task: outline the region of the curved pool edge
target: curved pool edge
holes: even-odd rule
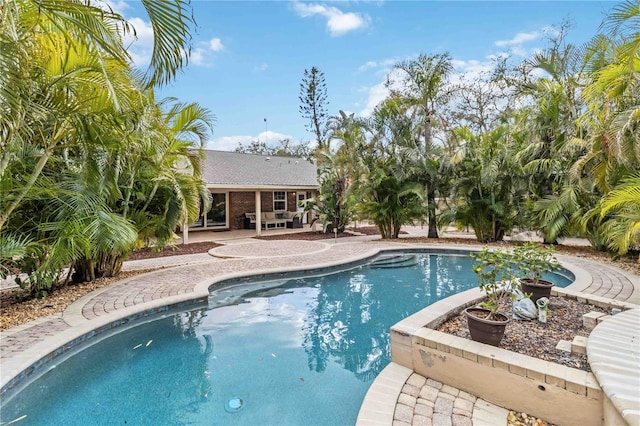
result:
[[[387,251],[423,251],[448,254],[463,254],[473,251],[480,250],[480,246],[418,243],[404,243],[370,241],[359,244],[369,245],[368,250],[358,254],[332,261],[311,259],[308,264],[285,267],[281,266],[268,266],[252,270],[245,270],[222,274],[198,281],[193,286],[191,292],[140,303],[90,319],[82,317],[81,304],[106,291],[110,286],[92,292],[70,305],[66,318],[64,311],[62,317],[70,327],[27,348],[20,355],[3,360],[0,381],[0,395],[17,386],[35,371],[57,357],[67,353],[89,339],[97,337],[104,331],[116,329],[121,326],[144,317],[151,317],[169,310],[195,306],[200,303],[206,303],[212,288],[223,281],[260,276],[329,269],[367,260]],[[192,268],[204,267],[206,263],[198,263],[156,270],[114,283],[120,285],[151,274],[162,275],[167,269],[187,271]],[[3,337],[11,333],[11,329],[2,333]]]
[[[266,267],[249,271],[245,270],[222,274],[196,282],[191,292],[158,299],[115,310],[108,314],[89,319],[83,316],[83,306],[90,300],[108,290],[110,286],[95,290],[72,303],[62,314],[62,319],[71,327],[26,349],[21,356],[4,360],[0,380],[0,395],[4,394],[33,373],[37,369],[55,358],[68,352],[89,338],[95,337],[100,330],[111,330],[141,317],[146,317],[161,313],[173,308],[194,306],[200,302],[205,302],[214,287],[225,281],[246,278],[269,277],[276,278],[278,274],[312,271],[316,270],[329,272],[332,268],[341,267],[362,262],[389,251],[422,251],[462,255],[481,248],[471,245],[415,244],[384,242],[360,254],[334,261],[320,261],[305,265],[285,267]],[[130,283],[143,276],[162,275],[166,269],[160,269],[118,281],[118,285]],[[172,267],[173,270],[187,270],[204,265],[200,263]]]
[[[97,289],[74,302],[61,314],[62,319],[68,324],[68,328],[33,345],[22,351],[20,355],[3,360],[0,372],[0,396],[13,389],[39,369],[55,359],[72,351],[87,340],[98,337],[103,331],[109,331],[144,317],[152,317],[170,310],[196,306],[207,303],[211,289],[222,282],[237,279],[306,271],[313,269],[328,269],[352,263],[362,262],[377,255],[389,247],[372,247],[371,250],[339,261],[310,263],[306,265],[286,267],[268,267],[222,274],[196,282],[191,292],[140,303],[90,319],[86,318],[82,315],[83,307],[86,302],[108,291],[111,286]],[[167,269],[187,271],[205,264],[199,263],[159,269],[122,280],[111,285],[123,285],[145,276],[162,275]],[[2,340],[14,334],[13,328],[0,333]],[[32,323],[37,323],[41,319],[19,326],[22,332]]]

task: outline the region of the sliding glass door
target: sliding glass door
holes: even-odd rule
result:
[[[212,203],[210,211],[202,216],[200,216],[196,222],[189,226],[190,229],[205,229],[226,228],[228,227],[227,214],[227,193],[212,193]]]

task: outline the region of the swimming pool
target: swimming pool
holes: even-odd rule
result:
[[[389,361],[389,328],[398,321],[440,299],[475,286],[476,282],[467,256],[419,255],[394,265],[382,262],[328,275],[251,284],[240,297],[236,287],[220,289],[212,294],[210,306],[176,314],[130,328],[90,346],[52,368],[17,394],[6,398],[0,415],[3,423],[27,415],[19,424],[269,424],[353,424],[364,396],[371,382]],[[566,278],[560,285],[569,284]]]

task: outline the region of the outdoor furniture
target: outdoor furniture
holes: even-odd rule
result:
[[[288,212],[261,212],[261,220],[262,228],[266,230],[270,229],[285,228],[295,229],[296,228],[302,228],[302,222],[299,213],[295,212]],[[248,213],[245,213],[244,224],[244,229],[256,229],[256,214],[252,212]]]
[[[302,223],[300,215],[296,212],[287,212],[285,213],[286,223],[286,227],[289,228],[295,229],[296,228],[302,228]]]
[[[270,228],[274,229],[279,228],[286,228],[286,219],[282,218],[282,213],[270,212],[262,212],[261,215],[262,226],[266,231]]]
[[[256,218],[255,213],[245,213],[244,224],[244,229],[256,229]]]

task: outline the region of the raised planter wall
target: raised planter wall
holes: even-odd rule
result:
[[[391,347],[392,361],[425,376],[465,391],[495,404],[537,416],[558,424],[575,425],[592,425],[611,424],[612,416],[605,413],[606,399],[594,375],[581,370],[564,366],[436,331],[437,327],[448,319],[458,314],[466,307],[475,305],[483,295],[475,288],[440,301],[394,325],[391,330]],[[584,296],[569,289],[554,289],[553,295],[575,299],[606,308],[617,307],[624,309],[628,307],[623,303],[597,297]]]

